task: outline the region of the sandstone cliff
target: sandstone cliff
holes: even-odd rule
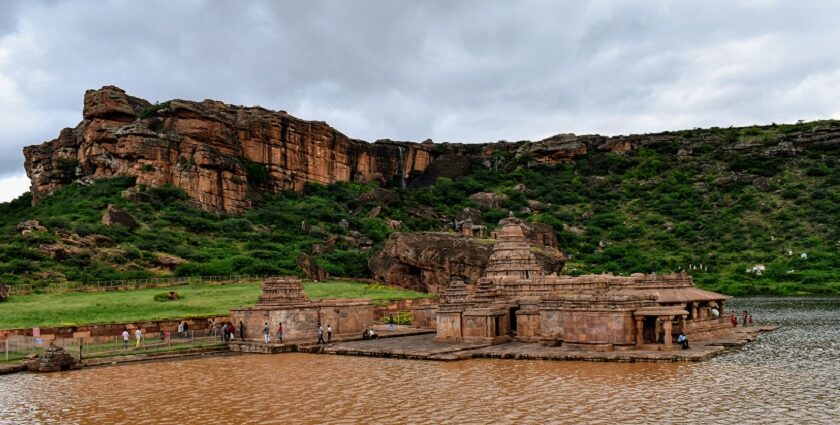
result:
[[[156,104],[129,95],[117,87],[107,86],[97,90],[87,90],[84,99],[83,120],[74,128],[65,128],[55,140],[24,148],[26,172],[30,179],[34,203],[53,191],[76,180],[123,175],[137,176],[137,184],[155,186],[170,184],[185,190],[197,205],[212,211],[241,212],[260,199],[262,194],[285,189],[300,190],[308,182],[330,183],[344,181],[385,181],[396,178],[406,185],[417,186],[432,184],[438,176],[457,177],[468,173],[473,163],[496,169],[507,169],[522,163],[547,165],[571,161],[599,152],[624,153],[643,147],[668,147],[681,159],[721,142],[721,138],[708,131],[695,134],[691,131],[621,136],[559,134],[537,142],[474,144],[442,144],[383,141],[370,143],[350,138],[323,122],[301,120],[281,111],[270,111],[260,107],[236,106],[210,100],[199,102],[177,100]],[[778,134],[770,138],[744,138],[727,142],[726,151],[767,157],[796,155],[809,145],[840,145],[840,126],[816,126],[807,131]]]
[[[130,96],[117,87],[108,86],[98,90],[90,90],[85,94],[83,120],[76,127],[62,130],[58,138],[42,144],[24,148],[26,173],[31,180],[31,191],[34,203],[54,190],[80,178],[95,178],[122,175],[136,176],[138,184],[153,186],[169,184],[184,189],[197,204],[206,209],[229,212],[240,212],[259,199],[261,193],[287,189],[300,190],[306,182],[331,183],[341,181],[384,181],[391,178],[407,179],[424,171],[433,159],[432,145],[385,141],[372,144],[350,138],[323,122],[300,120],[282,111],[276,112],[257,107],[234,106],[210,100],[199,102],[176,100],[154,105],[144,100]]]

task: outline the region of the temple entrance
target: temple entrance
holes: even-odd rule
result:
[[[500,318],[499,316],[494,316],[495,332],[495,336],[501,336],[501,331],[500,327],[501,323]]]
[[[654,316],[649,316],[644,319],[643,331],[644,339],[644,343],[657,343],[658,336],[656,333],[657,323],[658,317]]]
[[[515,336],[517,332],[517,318],[516,313],[519,309],[519,307],[514,307],[509,309],[509,332],[511,336]]]

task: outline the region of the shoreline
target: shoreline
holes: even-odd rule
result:
[[[391,333],[384,332],[380,338],[375,340],[363,340],[357,337],[338,337],[327,346],[311,342],[273,343],[266,344],[258,341],[232,341],[228,346],[184,350],[172,352],[105,357],[81,360],[80,368],[95,368],[147,362],[190,360],[209,357],[251,354],[274,354],[293,353],[384,358],[446,362],[479,359],[565,361],[635,363],[665,363],[706,361],[731,349],[743,346],[755,340],[759,334],[775,331],[779,326],[758,326],[737,329],[735,337],[722,339],[693,342],[690,350],[673,349],[668,351],[635,350],[602,352],[593,350],[577,350],[516,341],[499,344],[457,344],[432,342],[433,330],[412,328],[398,329]],[[8,365],[0,365],[0,375],[27,372],[27,360],[22,360]]]

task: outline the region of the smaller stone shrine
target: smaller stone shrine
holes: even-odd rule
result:
[[[75,358],[64,349],[51,343],[49,347],[30,365],[29,369],[36,372],[51,372],[64,371],[74,369],[78,369],[80,366]]]
[[[317,340],[318,324],[333,326],[333,336],[350,335],[358,336],[368,326],[373,324],[372,303],[369,299],[327,299],[316,301],[309,300],[304,293],[301,281],[294,277],[269,277],[262,284],[262,294],[254,307],[231,309],[232,323],[238,328],[240,321],[244,324],[246,340],[262,341],[265,323],[270,327],[271,340],[275,341],[278,328],[282,322],[284,332],[284,342],[290,341]]]

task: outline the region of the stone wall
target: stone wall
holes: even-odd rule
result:
[[[56,327],[40,328],[40,337],[45,341],[52,341],[56,339],[82,339],[86,342],[91,342],[98,338],[112,338],[120,335],[124,329],[134,330],[139,327],[147,336],[152,336],[164,331],[176,332],[179,324],[187,321],[190,330],[205,334],[209,328],[209,320],[214,319],[218,324],[232,320],[229,316],[210,316],[196,318],[152,321],[144,321],[77,326]],[[27,336],[33,336],[33,328],[24,328],[22,329],[10,329],[0,330],[0,341],[5,341],[8,337],[16,335]]]
[[[279,324],[283,323],[284,333],[284,341],[317,341],[317,331],[319,323],[323,325],[326,339],[326,329],[329,324],[333,327],[333,336],[344,335],[360,335],[365,328],[373,323],[372,314],[372,306],[369,300],[325,300],[294,305],[257,307],[231,310],[232,322],[238,326],[240,319],[245,326],[245,337],[249,340],[261,341],[263,337],[263,330],[265,322],[269,323],[271,340],[276,341],[276,334]]]

